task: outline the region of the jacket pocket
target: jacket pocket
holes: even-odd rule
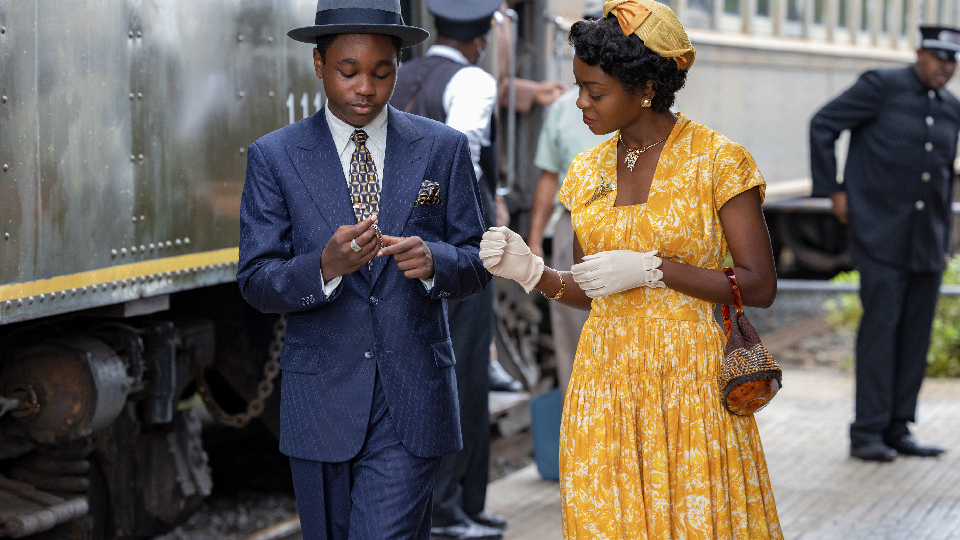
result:
[[[452,342],[449,338],[445,340],[431,343],[431,348],[436,364],[438,368],[447,368],[455,366],[456,360],[452,346]]]
[[[319,367],[320,352],[318,348],[293,344],[289,343],[285,343],[279,361],[279,366],[281,370],[290,372],[313,375],[318,373]]]

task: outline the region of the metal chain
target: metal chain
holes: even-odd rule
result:
[[[263,413],[265,400],[273,393],[274,389],[273,381],[279,372],[279,360],[285,337],[286,317],[282,314],[274,324],[274,338],[269,349],[269,358],[265,364],[263,370],[264,377],[257,386],[257,396],[248,403],[245,411],[237,414],[229,414],[216,402],[211,392],[201,369],[197,368],[195,376],[198,391],[208,410],[217,421],[235,428],[244,428],[252,418],[258,417]]]

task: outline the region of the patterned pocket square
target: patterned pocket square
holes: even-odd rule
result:
[[[439,204],[441,202],[440,197],[440,186],[438,182],[430,180],[424,180],[420,187],[415,206],[422,206]]]

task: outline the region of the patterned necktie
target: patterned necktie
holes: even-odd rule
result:
[[[356,144],[356,148],[352,155],[350,165],[350,176],[351,198],[356,218],[358,223],[371,216],[379,214],[380,186],[374,162],[370,153],[366,146],[367,135],[362,129],[356,129],[350,139]]]

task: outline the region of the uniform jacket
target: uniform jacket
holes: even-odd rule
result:
[[[960,128],[960,102],[947,90],[932,91],[923,86],[912,65],[902,68],[868,71],[852,86],[816,113],[810,124],[811,169],[814,196],[823,196],[842,190],[847,192],[850,233],[855,251],[882,263],[916,272],[942,271],[950,234],[953,166]],[[842,131],[848,129],[852,134],[842,184],[838,184],[834,144]]]
[[[241,204],[241,229],[238,280],[244,298],[260,312],[287,313],[286,337],[279,364],[282,370],[280,448],[287,456],[336,463],[354,458],[364,441],[371,407],[375,373],[379,371],[391,414],[405,448],[418,457],[433,457],[461,449],[453,353],[446,317],[446,298],[463,298],[484,289],[490,278],[478,256],[480,238],[483,233],[475,178],[466,136],[442,124],[392,109],[388,110],[388,129],[378,224],[385,235],[421,237],[431,249],[435,266],[434,287],[428,292],[420,280],[405,278],[392,258],[375,258],[372,272],[365,267],[346,276],[328,299],[323,295],[320,271],[321,251],[339,226],[356,223],[347,183],[323,112],[266,135],[249,146],[247,173]]]

